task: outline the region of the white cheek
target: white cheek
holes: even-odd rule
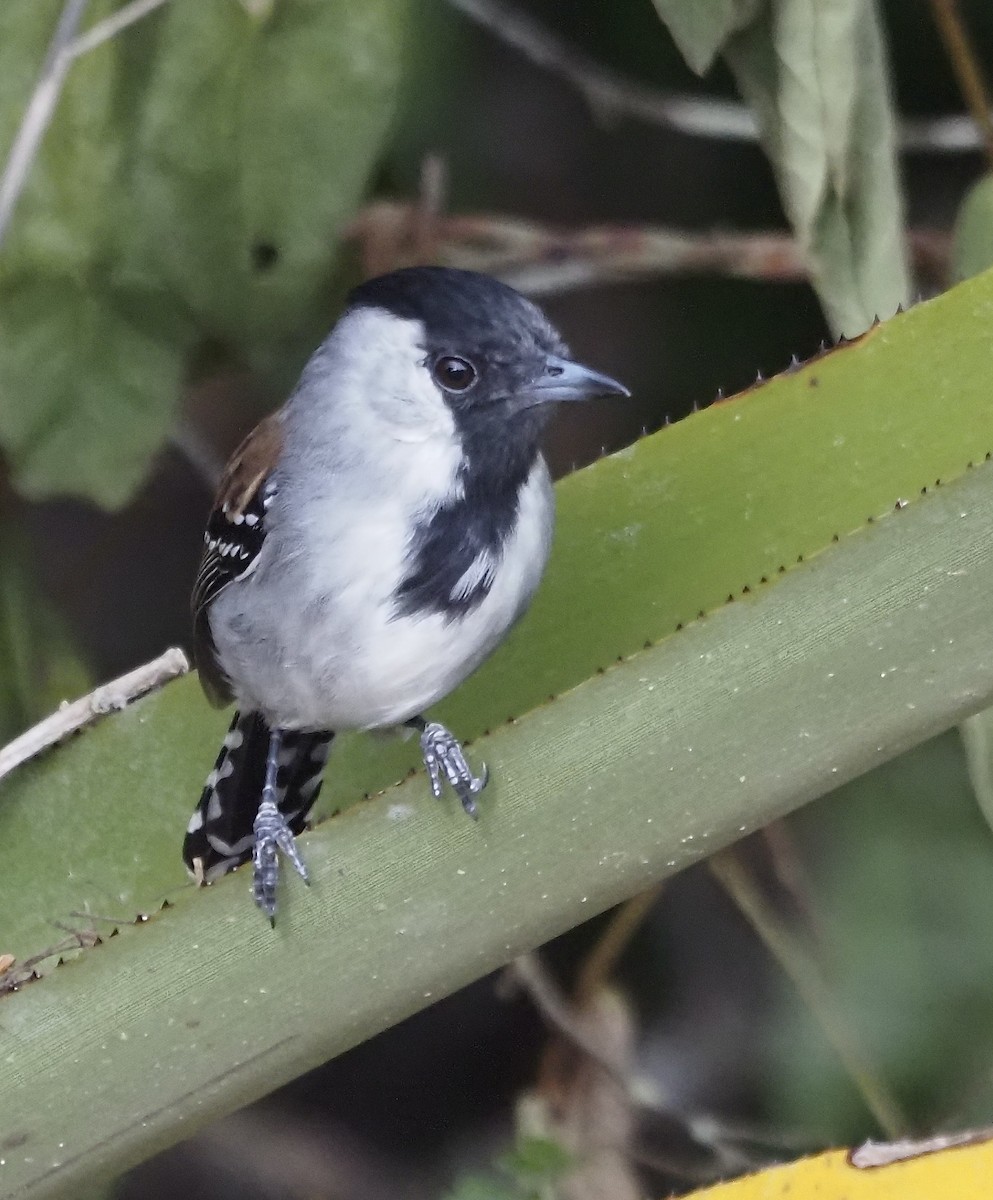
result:
[[[426,360],[425,337],[422,322],[399,318],[379,309],[360,309],[348,314],[338,325],[327,347],[336,381],[336,407],[349,409],[351,419],[359,423],[374,422],[380,432],[405,442],[420,441],[440,437],[455,438],[455,424],[451,411],[433,380]]]

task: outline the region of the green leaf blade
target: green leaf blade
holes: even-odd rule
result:
[[[110,509],[124,505],[144,477],[150,459],[168,435],[178,402],[183,368],[181,348],[146,331],[162,301],[155,295],[106,291],[63,277],[34,276],[7,283],[0,306],[0,442],[7,452],[17,490],[33,500],[68,494],[83,494]]]
[[[761,0],[654,0],[655,7],[691,69],[701,76],[708,71],[732,34],[748,25],[759,11]]]
[[[909,302],[909,282],[903,238],[902,201],[897,172],[896,137],[885,49],[875,0],[835,0],[823,5],[804,0],[773,0],[764,15],[727,44],[725,54],[743,96],[755,110],[763,143],[776,175],[784,208],[810,264],[812,281],[833,330],[853,336]]]
[[[986,175],[977,181],[968,192],[961,206],[955,225],[952,255],[952,276],[957,281],[971,277],[993,266],[993,175]]]
[[[552,562],[530,613],[488,664],[439,707],[438,715],[463,737],[473,738],[546,703],[604,669],[726,605],[729,596],[760,596],[801,558],[807,561],[902,503],[920,503],[922,490],[955,479],[993,450],[987,382],[993,373],[993,276],[983,276],[878,328],[861,340],[724,404],[716,405],[562,481],[558,489],[559,517]],[[63,751],[0,784],[10,844],[25,847],[12,858],[4,917],[12,953],[33,953],[51,942],[47,921],[87,907],[113,915],[149,908],[184,879],[178,849],[182,831],[223,735],[226,716],[208,712],[194,679],[186,680],[83,739],[71,753],[95,755],[79,773]],[[416,745],[346,735],[336,747],[318,812],[323,816],[391,785],[418,763]],[[128,815],[123,842],[82,840],[60,814],[71,810],[100,828],[110,813]],[[108,783],[97,765],[113,745],[122,762],[140,763],[148,781],[123,770]],[[34,865],[40,855],[68,864],[68,872],[38,878]],[[136,807],[135,796],[154,791],[155,803]],[[43,833],[28,834],[38,805]],[[137,858],[130,840],[140,828],[141,850]],[[108,890],[78,884],[105,879]]]
[[[339,0],[318,4],[297,1],[275,6],[267,17],[256,18],[239,5],[171,5],[165,14],[152,70],[141,95],[136,134],[137,168],[132,181],[133,213],[127,225],[134,239],[127,252],[129,271],[167,284],[211,334],[227,339],[249,362],[269,360],[289,339],[294,345],[323,336],[328,294],[340,236],[363,193],[392,116],[406,43],[406,6],[380,2],[358,6]]]
[[[479,824],[465,821],[456,804],[431,802],[422,774],[393,788],[417,750],[346,738],[329,771],[327,807],[349,807],[301,839],[315,886],[285,880],[275,935],[254,910],[244,869],[199,895],[185,885],[178,855],[182,830],[224,728],[224,714],[206,714],[192,677],[174,684],[0,783],[0,838],[9,852],[1,904],[10,953],[35,953],[53,944],[51,924],[75,910],[123,921],[139,909],[156,915],[0,1002],[0,1034],[13,1047],[0,1088],[0,1124],[31,1129],[33,1149],[7,1162],[5,1178],[42,1196],[118,1170],[211,1116],[243,1103],[486,970],[979,710],[993,698],[993,570],[987,535],[993,516],[993,466],[987,463],[993,277],[983,275],[879,328],[855,344],[686,421],[564,482],[556,556],[535,610],[499,655],[444,706],[460,735],[494,731],[469,750],[493,771]],[[790,549],[804,563],[728,605],[727,593]],[[40,1177],[67,1136],[78,1152],[71,1165]],[[107,1116],[98,1142],[78,1102],[83,1094]],[[672,637],[670,620],[685,611],[691,623]],[[106,1046],[120,1050],[108,1074]]]
[[[177,891],[173,906],[0,1002],[0,1034],[7,1046],[0,1105],[4,1128],[25,1129],[30,1139],[4,1165],[6,1187],[50,1197],[121,1169],[211,1117],[233,1109],[567,927],[952,724],[993,698],[993,566],[988,553],[988,529],[993,517],[993,467],[986,466],[787,576],[759,600],[733,605],[493,734],[484,748],[494,775],[479,824],[466,821],[457,806],[431,802],[421,776],[321,827],[301,840],[314,880],[309,890],[290,878],[282,888],[280,919],[274,932],[251,906],[247,874],[239,871],[205,892]]]

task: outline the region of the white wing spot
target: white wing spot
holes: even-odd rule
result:
[[[242,838],[237,843],[231,844],[224,841],[215,834],[208,833],[206,837],[211,846],[216,852],[227,856],[231,856],[232,860],[240,856],[253,845],[255,835],[249,834]],[[215,876],[209,871],[207,875],[208,881]]]
[[[449,598],[455,602],[466,599],[479,588],[488,590],[492,587],[497,565],[492,555],[485,550],[474,559],[453,586]]]
[[[299,789],[299,794],[302,800],[309,800],[314,794],[321,783],[322,774],[318,773],[309,778]]]

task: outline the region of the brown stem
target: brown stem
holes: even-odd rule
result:
[[[739,851],[731,848],[720,852],[707,861],[711,871],[797,989],[840,1059],[847,1073],[859,1091],[866,1105],[888,1137],[894,1140],[906,1132],[908,1122],[885,1083],[871,1067],[840,1012],[817,964],[767,901]]]
[[[779,230],[736,232],[687,230],[645,225],[600,225],[568,230],[525,218],[500,214],[437,214],[432,218],[430,250],[424,246],[424,203],[377,200],[358,213],[347,233],[359,246],[364,270],[368,276],[403,265],[419,265],[429,261],[493,274],[530,295],[542,296],[594,285],[667,276],[708,274],[783,283],[807,280],[807,266],[791,235]],[[950,238],[939,230],[916,229],[908,233],[915,269],[925,287],[940,290],[946,283]]]
[[[931,0],[934,18],[956,77],[961,92],[981,136],[989,170],[993,170],[993,122],[989,97],[980,67],[959,9],[958,0]]]
[[[609,983],[619,959],[661,893],[663,883],[659,883],[636,895],[616,909],[610,918],[605,929],[585,959],[579,972],[574,990],[574,1003],[580,1010],[594,998],[599,991]]]

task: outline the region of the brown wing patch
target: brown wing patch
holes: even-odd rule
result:
[[[220,511],[232,522],[243,513],[277,462],[283,446],[282,414],[278,411],[264,419],[242,442],[231,457],[223,475],[215,501],[215,511]]]
[[[277,413],[265,419],[238,447],[225,470],[207,525],[205,547],[194,586],[191,603],[194,626],[194,649],[202,687],[213,705],[223,706],[233,698],[229,682],[218,660],[209,619],[210,604],[229,584],[253,571],[265,537],[265,517],[272,490],[264,487],[278,460],[283,441],[281,415]]]

